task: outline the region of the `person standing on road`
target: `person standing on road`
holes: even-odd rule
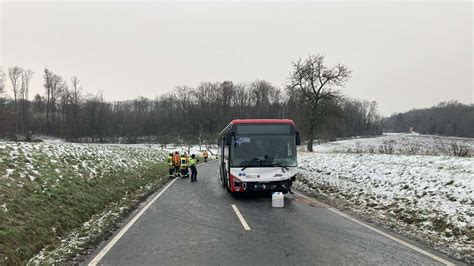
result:
[[[174,177],[175,168],[174,159],[173,153],[170,153],[168,157],[167,164],[168,162],[169,170],[169,177],[170,179]]]
[[[200,161],[194,156],[196,155],[192,154],[190,159],[189,162],[190,167],[191,171],[191,182],[196,182],[197,180],[197,170],[196,166],[198,161]]]
[[[187,156],[184,152],[181,156],[180,161],[181,177],[184,178],[189,177],[188,162]]]
[[[204,162],[207,162],[208,157],[208,153],[206,149],[203,153],[203,156]]]
[[[180,172],[180,156],[177,150],[174,155],[174,164],[175,176],[179,176]]]

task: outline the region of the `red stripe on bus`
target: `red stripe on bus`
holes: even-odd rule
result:
[[[287,119],[235,119],[237,120],[232,120],[230,124],[290,124],[294,125],[294,124],[293,120]]]

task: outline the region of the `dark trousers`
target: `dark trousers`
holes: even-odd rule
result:
[[[180,167],[177,165],[174,166],[175,174],[178,175],[180,171]]]
[[[169,169],[169,175],[171,178],[174,174],[175,170],[174,166],[170,166]]]
[[[197,179],[197,170],[196,166],[190,166],[191,172],[191,181],[196,181]]]
[[[181,177],[189,177],[189,173],[188,168],[182,168],[181,166]]]

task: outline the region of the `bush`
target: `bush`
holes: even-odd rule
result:
[[[389,142],[384,142],[383,144],[379,146],[379,152],[382,154],[394,154],[394,148],[393,143]]]
[[[470,152],[468,147],[464,145],[453,142],[451,145],[451,155],[461,157],[470,157]]]

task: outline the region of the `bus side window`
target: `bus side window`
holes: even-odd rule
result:
[[[290,147],[292,146],[290,142],[287,142],[287,146],[286,147],[288,155],[289,156],[293,156],[293,149]]]

